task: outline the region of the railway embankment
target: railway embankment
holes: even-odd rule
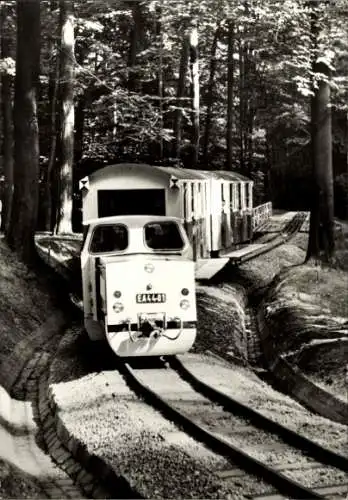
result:
[[[248,341],[246,329],[246,318],[247,296],[245,289],[240,285],[234,285],[227,283],[222,283],[216,286],[202,285],[197,286],[197,302],[198,334],[192,352],[197,353],[203,353],[208,350],[230,360],[236,364],[244,366],[248,365]]]
[[[320,414],[338,422],[348,423],[347,385],[346,378],[346,362],[348,355],[348,318],[346,304],[346,294],[347,276],[342,270],[325,269],[307,265],[301,266],[278,278],[261,304],[258,311],[258,323],[265,357],[269,368],[279,381],[284,389],[302,403]]]
[[[346,363],[348,351],[348,313],[346,295],[348,281],[347,272],[347,225],[337,223],[337,257],[336,268],[318,266],[314,264],[303,265],[307,243],[307,233],[299,233],[291,240],[291,244],[285,245],[242,266],[238,272],[239,277],[245,284],[252,302],[257,305],[257,320],[263,355],[267,366],[283,389],[309,408],[328,418],[344,423],[348,421]]]

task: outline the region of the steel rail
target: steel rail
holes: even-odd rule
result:
[[[222,406],[230,412],[246,418],[251,421],[253,425],[263,430],[274,433],[287,443],[307,453],[320,462],[337,468],[348,473],[348,458],[340,454],[328,449],[313,441],[301,435],[279,423],[272,420],[249,406],[238,401],[230,396],[202,381],[196,376],[181,362],[177,356],[166,358],[172,368],[187,382],[197,391],[210,400]]]
[[[118,366],[119,370],[124,376],[131,388],[165,416],[179,426],[183,428],[185,432],[206,445],[215,452],[231,459],[240,467],[246,471],[261,478],[276,488],[280,492],[289,497],[299,499],[321,499],[325,498],[311,489],[305,487],[252,457],[248,454],[236,447],[232,445],[224,439],[217,436],[188,417],[160,396],[146,384],[141,381],[136,372],[128,363],[119,361]]]
[[[288,223],[284,229],[271,240],[265,244],[265,248],[257,249],[245,255],[235,259],[231,258],[231,264],[235,265],[239,265],[251,260],[264,254],[274,249],[283,244],[293,237],[296,232],[298,232],[304,221],[307,215],[303,212],[300,212],[295,215]]]

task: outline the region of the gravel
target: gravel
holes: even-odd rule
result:
[[[334,451],[346,454],[347,448],[347,427],[315,414],[305,408],[291,398],[275,390],[260,379],[248,369],[229,363],[223,359],[205,355],[194,355],[189,353],[179,357],[184,365],[196,376],[217,389],[246,404],[268,417]]]
[[[89,453],[94,453],[111,465],[117,474],[124,475],[133,487],[146,497],[157,498],[243,498],[243,487],[236,485],[232,493],[217,476],[213,475],[210,471],[231,468],[228,462],[188,436],[152,408],[141,401],[130,390],[120,374],[115,370],[85,373],[85,366],[78,348],[83,344],[75,328],[72,335],[65,336],[57,353],[52,375],[50,387],[59,411],[59,417],[70,432],[87,446]],[[73,370],[65,371],[69,363],[74,365]],[[58,383],[52,383],[60,378],[64,380]],[[58,374],[60,364],[63,371]]]
[[[74,382],[55,387],[56,399],[61,409],[60,415],[66,427],[80,440],[87,445],[88,451],[97,455],[111,465],[117,473],[126,477],[132,487],[146,497],[155,498],[190,498],[203,496],[211,498],[219,498],[223,493],[210,473],[216,462],[221,464],[221,459],[177,429],[156,412],[127,391],[125,383],[117,380],[114,372],[112,376],[103,373],[88,380],[83,379],[78,382],[81,389],[85,381],[88,388],[89,397],[79,398],[80,391],[71,391]],[[75,395],[74,402],[62,404],[61,389]]]
[[[311,468],[306,470],[305,474],[300,470],[296,470],[287,471],[286,475],[292,479],[297,481],[301,481],[302,484],[307,487],[316,488],[324,486],[328,486],[332,484],[338,485],[347,483],[347,476],[345,472],[335,469],[331,467],[323,467],[321,468]],[[333,483],[333,477],[335,478]]]

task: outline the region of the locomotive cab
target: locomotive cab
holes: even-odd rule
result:
[[[115,353],[121,357],[136,356],[156,356],[183,353],[189,350],[193,344],[196,336],[196,309],[194,267],[191,247],[181,220],[173,217],[159,216],[113,216],[85,222],[85,237],[81,255],[83,290],[84,320],[87,332],[91,340],[106,339]]]

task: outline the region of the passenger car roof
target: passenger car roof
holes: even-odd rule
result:
[[[243,181],[248,183],[252,180],[234,171],[214,170],[200,170],[169,166],[156,166],[147,164],[127,163],[120,163],[107,166],[97,170],[89,176],[90,181],[93,183],[106,176],[111,177],[115,175],[122,175],[127,172],[136,175],[144,175],[148,176],[155,175],[161,175],[167,177],[168,179],[175,178],[182,181],[189,180],[207,180],[211,179],[222,180],[227,180],[237,182]]]
[[[143,215],[120,215],[118,216],[112,216],[100,218],[91,219],[83,222],[84,225],[91,225],[116,224],[124,224],[131,228],[141,228],[146,224],[151,222],[166,221],[173,221],[178,223],[182,223],[183,219],[176,217],[169,216]]]

